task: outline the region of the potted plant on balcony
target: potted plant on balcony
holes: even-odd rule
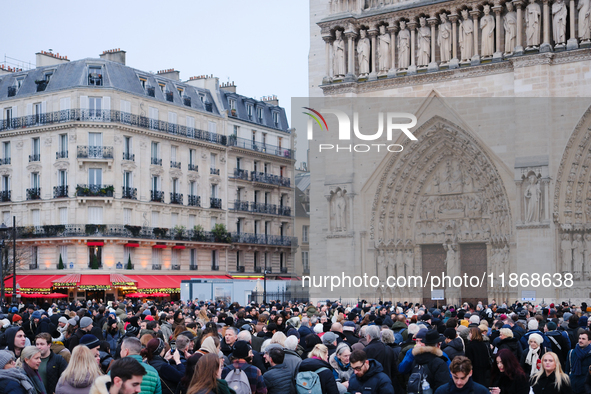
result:
[[[100,189],[100,195],[112,197],[113,195],[114,190],[114,186],[112,185],[110,185]]]
[[[185,226],[180,226],[178,225],[173,228],[173,235],[175,239],[179,240],[183,238],[186,230]]]
[[[88,196],[90,193],[90,189],[87,187],[77,186],[76,189],[76,195],[79,196]]]
[[[161,228],[155,227],[154,229],[153,227],[153,232],[156,238],[160,238],[165,237],[168,230],[167,228]]]
[[[215,224],[214,228],[212,229],[212,233],[214,236],[215,242],[230,243],[231,243],[231,235],[226,229],[225,225],[223,224],[217,223],[219,224]]]
[[[196,241],[198,241],[203,240],[204,234],[204,230],[203,226],[199,225],[195,225],[193,229],[193,234],[192,239]]]
[[[134,237],[138,237],[140,233],[141,229],[141,226],[139,226],[125,225],[124,228],[131,232],[132,236]]]
[[[64,268],[64,266],[62,256],[60,252],[58,267],[58,270],[63,270]]]

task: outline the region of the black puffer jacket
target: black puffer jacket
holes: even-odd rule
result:
[[[451,361],[453,361],[454,357],[459,356],[465,356],[463,340],[459,337],[457,337],[448,343],[443,342],[441,345],[441,350],[446,353]]]
[[[373,359],[380,363],[383,369],[383,372],[392,380],[392,365],[394,354],[393,350],[387,346],[382,342],[378,339],[373,339],[364,349],[368,359]]]
[[[48,393],[54,393],[59,379],[67,367],[68,364],[65,359],[61,356],[50,352],[49,358],[47,362],[46,369],[46,382],[44,382],[45,387]]]
[[[353,374],[349,383],[349,387],[348,392],[355,393],[359,392],[371,394],[375,393],[384,394],[394,394],[395,392],[391,381],[383,371],[382,366],[376,361],[372,359],[369,359],[369,370],[360,378]]]
[[[446,383],[448,383],[451,377],[447,364],[444,358],[443,353],[439,348],[431,346],[421,346],[413,348],[412,353],[414,357],[413,366],[418,365],[427,365],[429,372],[427,379],[433,392]]]
[[[529,384],[528,379],[525,375],[520,375],[514,378],[515,379],[510,379],[505,373],[501,373],[494,380],[489,387],[500,387],[500,394],[528,394],[530,388]]]
[[[554,372],[548,376],[544,372],[540,377],[536,384],[533,384],[533,379],[529,381],[532,385],[532,389],[535,394],[571,394],[572,390],[570,384],[570,383],[563,382],[561,386],[560,391],[557,390],[555,385],[556,381],[556,377]]]
[[[284,364],[280,364],[275,366],[270,367],[263,376],[267,389],[269,393],[294,394],[296,392],[293,374],[288,365]]]
[[[315,371],[321,368],[327,368],[327,370],[321,371],[318,375],[321,383],[322,393],[329,394],[340,394],[333,374],[333,370],[329,363],[319,359],[315,358],[307,358],[301,362],[299,368],[299,372]]]
[[[472,363],[473,369],[473,374],[472,378],[475,382],[485,386],[485,387],[489,387],[490,381],[490,373],[492,365],[491,362],[490,351],[488,346],[484,341],[469,341],[466,347],[465,355],[469,358]]]
[[[497,347],[499,351],[503,349],[509,349],[515,356],[518,361],[519,359],[520,361],[523,350],[520,343],[517,339],[513,337],[514,338],[505,338],[499,341]]]

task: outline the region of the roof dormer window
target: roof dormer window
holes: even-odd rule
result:
[[[258,109],[257,107],[257,119],[258,123],[263,123],[263,109],[259,107]]]
[[[88,85],[97,86],[103,86],[102,68],[99,66],[89,66],[88,71]]]

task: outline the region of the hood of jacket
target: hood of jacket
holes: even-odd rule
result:
[[[109,389],[108,385],[111,381],[110,375],[105,375],[97,378],[94,382],[90,390],[89,394],[109,394]]]
[[[346,371],[351,368],[349,363],[348,365],[350,366],[346,366],[342,364],[342,363],[337,357],[336,353],[335,353],[329,357],[329,364],[336,370]]]
[[[416,363],[423,365],[429,362],[433,359],[437,357],[442,357],[443,353],[440,348],[432,346],[422,346],[418,347],[416,346],[412,349],[412,353],[415,358]]]
[[[397,321],[393,323],[392,328],[393,331],[397,330],[401,330],[407,328],[407,326],[404,322],[398,321]]]
[[[454,349],[459,352],[460,352],[464,351],[463,342],[463,341],[461,338],[457,337],[456,338],[449,342],[446,347],[450,347]]]
[[[521,345],[517,339],[518,338],[512,337],[510,338],[505,338],[499,341],[498,346],[499,347],[503,345],[505,345],[514,350],[518,348],[518,347],[521,348]]]
[[[16,335],[18,331],[23,330],[23,333],[24,332],[23,328],[19,326],[14,326],[16,327],[11,327],[6,330],[5,335],[7,343],[7,345],[9,350],[14,352],[14,340]]]

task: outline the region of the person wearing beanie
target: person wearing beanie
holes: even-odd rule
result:
[[[343,335],[345,336],[347,343],[351,346],[355,344],[359,341],[359,337],[357,336],[355,332],[356,328],[354,323],[351,321],[345,321],[343,324]]]
[[[237,369],[243,370],[248,379],[252,394],[267,394],[267,389],[261,371],[256,367],[250,364],[247,360],[250,360],[252,356],[252,347],[245,341],[239,340],[234,343],[232,352],[231,363],[222,369],[222,379],[229,380],[228,375]]]
[[[443,334],[445,338],[440,347],[443,352],[448,356],[451,361],[456,357],[465,355],[464,343],[462,339],[458,336],[456,330],[453,328],[446,328]]]
[[[105,341],[109,343],[111,356],[115,357],[117,346],[120,340],[123,335],[119,329],[117,320],[111,317],[109,317],[106,324],[106,328],[103,332],[103,336]]]
[[[549,340],[551,347],[551,351],[557,354],[561,364],[562,369],[564,370],[568,353],[571,348],[570,344],[570,340],[567,332],[557,330],[557,324],[553,321],[548,321],[544,328],[545,334]]]
[[[21,394],[28,394],[35,391],[35,390],[28,376],[19,368],[15,368],[16,366],[13,356],[9,351],[4,350],[0,350],[0,389],[2,393]]]
[[[93,320],[89,317],[85,316],[80,319],[78,328],[70,338],[68,346],[71,353],[75,347],[80,344],[80,341],[83,336],[87,334],[90,334],[93,328]]]
[[[97,361],[100,361],[100,356],[99,351],[100,343],[99,339],[95,336],[91,334],[85,334],[80,340],[80,341],[79,345],[88,347],[91,351],[94,357],[97,358]]]
[[[162,339],[154,338],[148,342],[146,348],[141,351],[140,356],[147,359],[148,364],[152,366],[157,371],[161,381],[163,393],[174,393],[177,386],[186,372],[185,365],[181,363],[180,353],[178,349],[171,353],[170,351],[166,351],[166,344]]]
[[[337,342],[337,338],[338,338],[336,334],[330,331],[325,333],[324,334],[321,339],[322,339],[322,344],[326,346],[328,350],[329,354],[329,356],[332,356],[336,350]]]
[[[18,325],[22,324],[22,317],[18,314],[14,314],[12,317],[12,321],[13,325]]]

